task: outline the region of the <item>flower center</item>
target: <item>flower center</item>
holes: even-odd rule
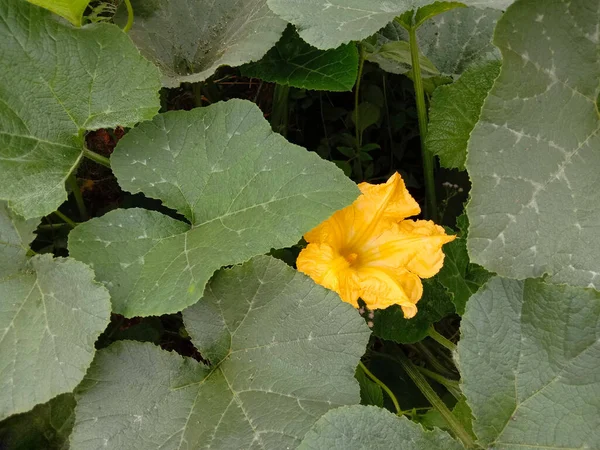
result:
[[[357,260],[358,256],[358,254],[353,252],[344,256],[346,260],[351,265]]]

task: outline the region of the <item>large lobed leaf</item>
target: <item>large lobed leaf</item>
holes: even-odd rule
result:
[[[467,166],[472,182],[471,200],[467,208],[470,224],[468,247],[473,261],[500,275],[520,279],[548,274],[553,282],[600,288],[600,239],[600,213],[598,207],[600,156],[600,119],[597,106],[600,71],[599,51],[600,3],[595,0],[568,2],[556,0],[519,1],[510,7],[498,24],[494,41],[504,54],[502,70],[484,105],[468,145]]]
[[[127,134],[119,143],[112,158],[112,166],[121,186],[131,192],[142,192],[163,202],[183,215],[191,225],[154,212],[139,209],[117,210],[79,226],[70,233],[69,248],[75,258],[93,265],[99,279],[105,282],[111,293],[114,311],[125,316],[157,315],[179,311],[197,301],[211,275],[220,267],[243,262],[256,255],[297,243],[304,233],[356,198],[358,188],[334,165],[303,149],[289,143],[281,136],[273,132],[257,106],[248,101],[233,100],[190,111],[171,112],[157,116],[154,121],[142,124]]]
[[[295,448],[316,420],[327,411],[341,405],[359,403],[359,388],[353,374],[369,338],[369,330],[354,308],[340,300],[336,294],[317,285],[279,260],[260,255],[244,265],[218,272],[208,286],[201,301],[183,312],[184,320],[193,342],[204,357],[210,359],[210,367],[162,350],[154,345],[121,341],[100,352],[77,393],[76,421],[71,441],[73,450],[98,448],[149,449],[213,448],[218,449],[270,449]]]
[[[5,0],[0,3],[0,60],[6,62],[0,71],[0,173],[0,199],[8,200],[11,208],[26,218],[40,217],[54,211],[67,197],[64,185],[65,180],[78,164],[82,154],[85,131],[122,125],[131,127],[138,122],[153,117],[159,109],[158,90],[160,86],[157,69],[141,57],[127,36],[114,25],[96,24],[77,29],[63,23],[48,11],[21,0]]]
[[[259,60],[278,41],[286,26],[286,22],[279,18],[269,10],[265,0],[131,0],[136,17],[129,34],[142,53],[161,69],[163,84],[168,87],[176,87],[182,82],[195,82],[207,79],[222,65],[239,66],[246,63]],[[123,4],[116,17],[117,22],[123,24],[127,21],[127,11]]]
[[[513,449],[600,448],[600,378],[597,373],[600,359],[600,294],[594,290],[547,284],[540,280],[516,281],[497,277],[489,281],[486,286],[469,300],[461,327],[461,338],[458,345],[458,360],[462,378],[462,387],[475,419],[473,423],[475,432],[484,448]]]
[[[385,1],[375,0],[267,0],[268,6],[279,16],[295,25],[299,31],[301,37],[310,44],[321,49],[335,48],[342,44],[355,40],[361,40],[370,36],[405,12],[433,3],[432,0],[391,0]],[[460,3],[481,8],[489,7],[503,10],[514,0],[464,0]]]
[[[93,281],[93,272],[86,265],[71,259],[60,258],[54,259],[49,255],[38,255],[27,261],[26,253],[33,229],[32,221],[26,222],[15,215],[0,201],[0,238],[9,244],[0,243],[0,261],[4,262],[0,268],[0,420],[11,415],[28,411],[36,405],[47,401],[59,394],[72,391],[83,377],[94,355],[94,343],[109,321],[110,308],[108,291]]]
[[[434,431],[425,431],[422,426],[411,421],[405,417],[399,417],[384,409],[371,406],[360,406],[356,405],[338,408],[327,413],[317,421],[313,428],[306,435],[298,450],[360,450],[364,449],[375,450],[401,449],[406,450],[459,450],[464,448],[446,433],[438,429]]]

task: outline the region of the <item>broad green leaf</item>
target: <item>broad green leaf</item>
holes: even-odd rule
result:
[[[26,0],[31,3],[47,9],[63,17],[69,21],[74,25],[78,27],[81,26],[83,14],[90,0]]]
[[[515,3],[498,23],[494,41],[504,54],[502,70],[483,106],[479,121],[472,132],[468,147],[467,166],[472,183],[471,200],[467,207],[470,224],[468,246],[472,261],[500,275],[520,279],[548,274],[550,281],[600,289],[600,217],[598,208],[600,157],[600,123],[597,104],[600,73],[600,41],[597,37],[600,26],[599,3],[595,0],[583,0],[572,3],[550,0]]]
[[[383,392],[381,387],[370,379],[359,366],[356,370],[355,377],[360,385],[360,397],[362,405],[372,405],[380,407],[384,406]]]
[[[413,22],[412,26],[417,28],[419,27],[428,20],[433,18],[445,12],[450,11],[457,8],[464,8],[465,4],[458,2],[441,1],[437,1],[431,4],[427,5],[420,8],[414,13]]]
[[[336,294],[317,285],[279,260],[262,255],[243,265],[218,272],[208,286],[201,301],[183,313],[187,329],[203,357],[211,361],[210,367],[147,343],[118,342],[99,353],[77,394],[76,424],[70,441],[74,450],[102,447],[120,449],[159,449],[199,448],[230,449],[253,448],[273,449],[295,448],[308,430],[322,414],[337,406],[358,403],[359,391],[354,372],[367,343],[370,332],[354,308],[340,300]]]
[[[55,210],[67,197],[64,185],[66,177],[74,170],[82,156],[85,131],[118,126],[132,126],[138,122],[153,117],[159,109],[158,90],[160,86],[157,70],[141,57],[127,36],[114,25],[94,24],[77,29],[62,23],[48,11],[21,0],[5,0],[0,3],[0,61],[11,61],[0,70],[0,171],[3,175],[0,181],[0,199],[8,200],[10,208],[26,218],[41,217]]]
[[[267,0],[268,5],[277,15],[296,26],[301,37],[310,44],[321,49],[336,48],[342,44],[367,38],[392,21],[403,13],[432,3],[432,0],[392,0],[386,1],[372,0]],[[464,5],[483,8],[488,7],[503,10],[514,0],[463,0]]]
[[[72,391],[82,379],[95,354],[94,343],[109,321],[110,308],[108,291],[93,281],[94,273],[85,265],[72,259],[59,258],[55,259],[48,255],[38,255],[29,260],[27,269],[0,279],[0,419],[29,410],[38,404],[46,402],[56,395]]]
[[[600,428],[598,422],[600,415],[600,379],[597,372],[600,359],[600,294],[594,290],[547,284],[539,280],[517,281],[496,277],[470,299],[463,317],[457,358],[462,376],[462,387],[473,413],[473,429],[484,447],[498,449],[513,449],[600,448]]]
[[[426,431],[419,424],[412,422],[403,416],[399,417],[384,409],[371,406],[363,406],[357,405],[337,408],[327,413],[317,421],[313,428],[308,433],[297,450],[387,450],[391,449],[414,450],[459,450],[464,448],[446,433],[440,430]]]
[[[242,66],[241,70],[243,75],[297,88],[317,90],[340,91],[351,91],[355,83],[358,72],[358,52],[355,44],[343,45],[335,49],[325,51],[317,49],[306,43],[298,36],[293,26],[289,25],[280,40],[260,61]]]
[[[65,450],[69,448],[68,441],[74,422],[74,416],[75,400],[72,394],[62,394],[44,404],[38,405],[29,412],[13,416],[0,423],[0,445],[3,450],[30,450],[34,449],[55,450]]]
[[[424,22],[417,31],[417,37],[422,60],[426,58],[430,65],[436,68],[436,73],[429,68],[422,68],[423,76],[428,77],[441,74],[446,76],[457,77],[472,65],[499,59],[499,53],[492,43],[492,36],[497,21],[502,13],[496,9],[458,8],[443,13]],[[385,71],[398,74],[403,74],[411,71],[411,63],[408,42],[408,33],[400,24],[393,22],[379,31],[365,42],[369,60],[375,62]],[[385,50],[390,46],[399,46],[404,45],[408,52],[408,59],[404,60],[395,57]]]
[[[373,328],[373,333],[378,337],[400,343],[412,343],[417,342],[425,338],[428,330],[431,325],[454,311],[454,309],[451,298],[444,287],[434,280],[423,280],[424,291],[423,296],[417,305],[418,311],[417,315],[411,319],[405,319],[402,311],[400,307],[395,305],[384,309],[374,311]]]
[[[114,311],[127,317],[154,315],[177,312],[197,301],[211,275],[222,266],[240,263],[256,255],[296,244],[303,235],[337,210],[346,206],[356,198],[358,188],[332,164],[321,159],[316,155],[289,143],[281,136],[273,132],[257,106],[248,101],[232,100],[189,111],[168,112],[131,130],[119,143],[112,157],[112,166],[122,188],[131,192],[142,192],[151,197],[161,199],[166,206],[175,209],[189,220],[190,225],[158,213],[138,209],[114,211],[79,226],[70,233],[69,248],[72,256],[93,266],[99,279],[105,283],[111,293]]]
[[[428,132],[426,138],[426,145],[428,150],[439,157],[441,166],[452,169],[465,170],[465,164],[467,153],[467,146],[470,135],[479,118],[482,106],[500,71],[501,63],[496,60],[483,65],[477,65],[470,68],[456,81],[452,84],[438,87],[434,92],[430,107]]]
[[[24,268],[27,262],[27,253],[29,248],[29,244],[34,238],[34,231],[37,227],[39,220],[35,219],[25,220],[10,210],[6,202],[0,201],[0,279]]]
[[[278,42],[287,24],[271,12],[266,4],[266,0],[131,0],[135,15],[133,26],[129,34],[144,56],[155,63],[161,71],[163,85],[167,87],[177,87],[182,82],[195,82],[207,79],[222,65],[237,66],[260,59]],[[123,25],[127,22],[127,11],[123,4],[115,17],[116,22]]]

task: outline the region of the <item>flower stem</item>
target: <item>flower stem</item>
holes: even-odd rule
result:
[[[416,101],[419,128],[420,134],[422,158],[425,183],[427,208],[425,212],[426,218],[437,221],[437,205],[435,189],[434,170],[434,156],[427,150],[425,141],[427,133],[428,122],[424,91],[419,56],[419,50],[416,33],[416,27],[413,26],[408,29],[410,50],[411,54],[412,70]]]
[[[394,394],[385,383],[384,383],[379,379],[364,365],[362,361],[360,361],[359,366],[369,378],[382,388],[387,394],[390,398],[393,403],[395,408],[398,415],[402,415],[404,413],[401,409],[397,399]]]
[[[83,221],[87,220],[88,216],[87,210],[84,202],[82,194],[80,189],[74,172],[67,178],[67,184],[70,186],[78,208],[81,220]],[[65,219],[61,217],[61,219]]]
[[[83,152],[83,156],[95,162],[108,168],[111,168],[111,164],[109,158],[107,158],[84,147]]]
[[[447,423],[449,427],[456,436],[463,443],[466,448],[475,448],[475,443],[472,438],[462,425],[452,413],[429,384],[423,375],[406,355],[400,349],[397,354],[397,359],[407,374],[425,397],[431,404],[441,415]]]
[[[74,221],[64,214],[58,210],[57,210],[53,212],[55,213],[54,214],[62,220],[69,226],[74,229],[77,225]],[[39,226],[43,228],[43,225]],[[55,226],[59,226],[57,225],[52,225]]]
[[[428,336],[447,349],[452,352],[453,352],[457,349],[456,344],[455,344],[436,331],[433,325],[428,329]]]
[[[126,5],[128,15],[128,19],[126,24],[123,30],[126,33],[128,33],[132,27],[134,19],[134,13],[132,5],[130,0],[124,0]]]

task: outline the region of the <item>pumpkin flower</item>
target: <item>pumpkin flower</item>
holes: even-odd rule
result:
[[[400,175],[396,172],[386,183],[377,185],[362,182],[358,186],[362,194],[350,206],[338,211],[303,237],[309,243],[296,260],[298,270],[309,276],[317,283],[338,293],[342,300],[358,308],[358,299],[362,298],[369,309],[383,309],[395,304],[401,305],[405,318],[413,318],[417,312],[416,304],[422,296],[423,290],[421,279],[434,276],[442,267],[444,258],[442,246],[456,238],[446,234],[444,229],[430,221],[405,219],[420,213],[420,207],[408,192]]]

